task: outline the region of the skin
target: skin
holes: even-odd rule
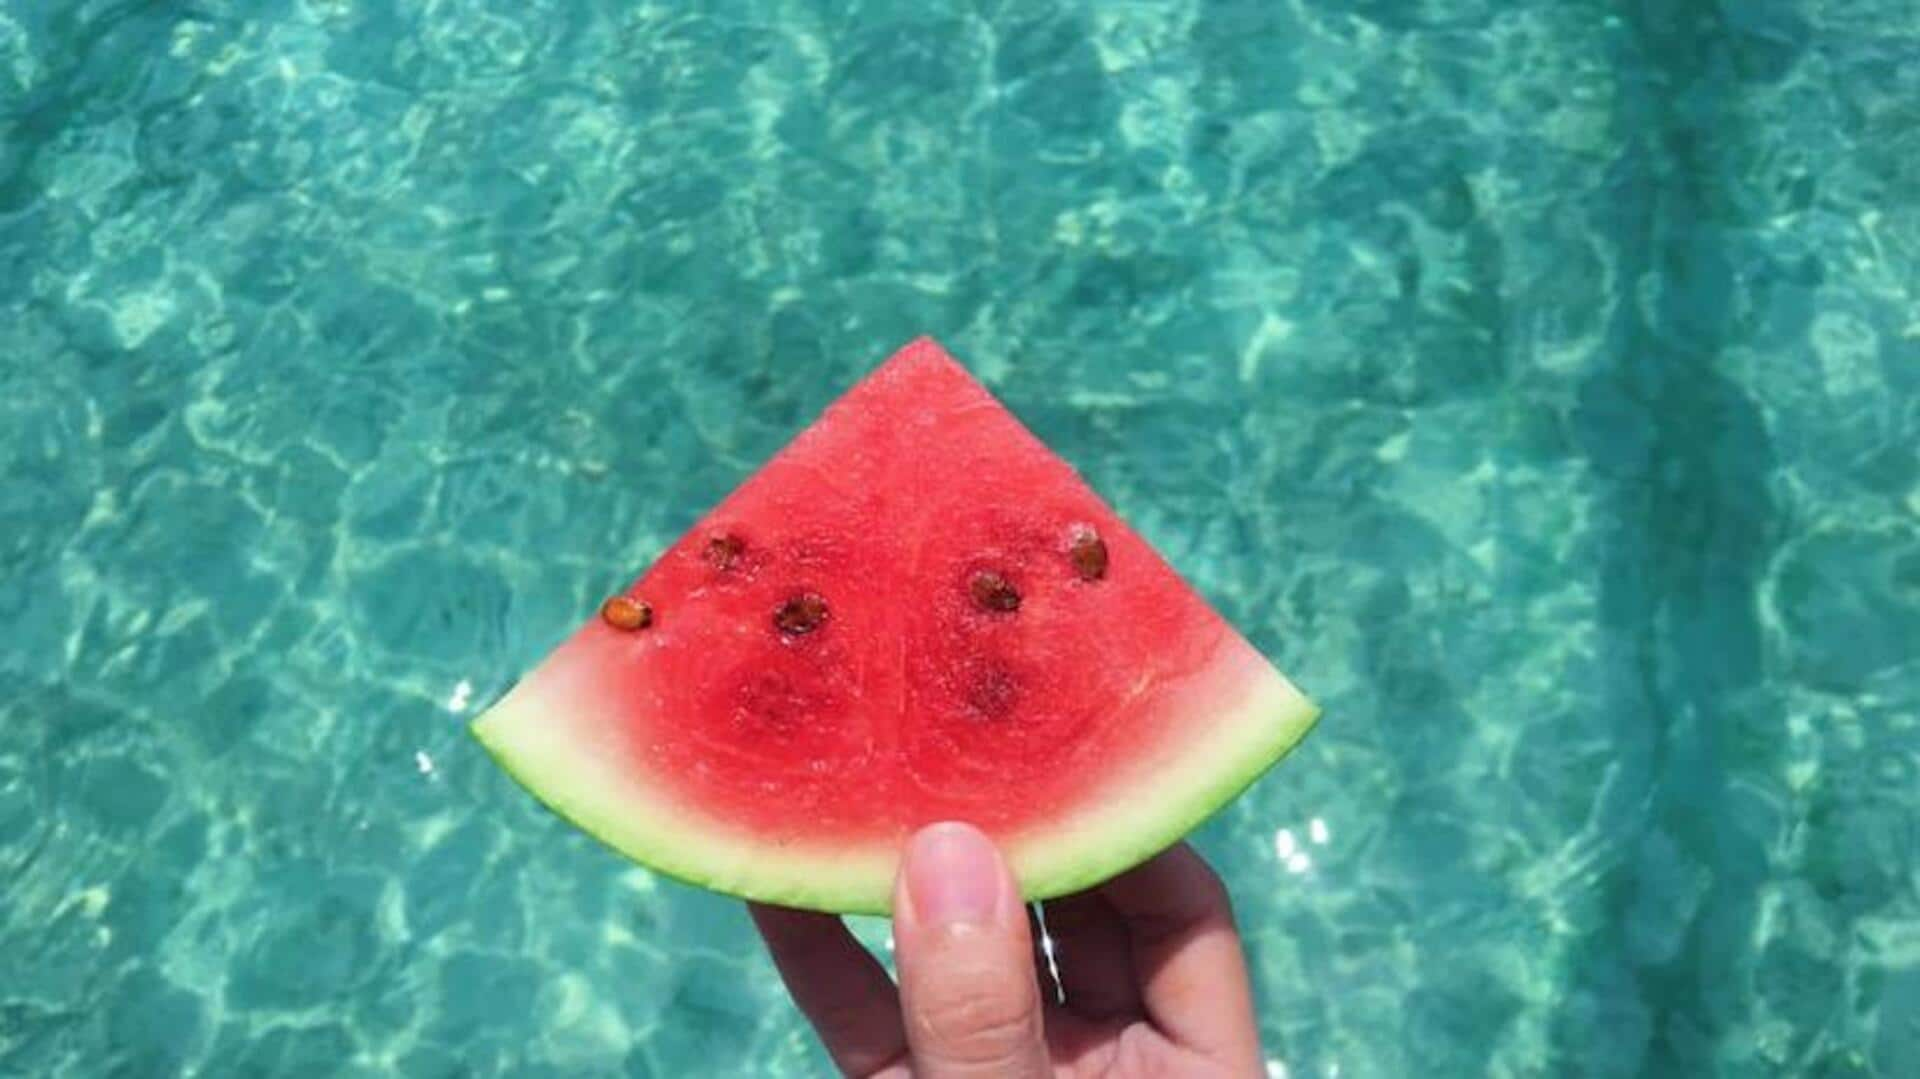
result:
[[[848,1076],[935,1079],[1003,1077],[1264,1076],[1244,956],[1224,886],[1202,859],[1183,844],[1092,891],[1044,904],[1066,1002],[1055,1001],[1036,933],[1004,862],[983,834],[963,824],[938,824],[921,831],[908,844],[896,886],[894,936],[899,986],[835,916],[750,904],[751,914],[789,991],[839,1068]]]

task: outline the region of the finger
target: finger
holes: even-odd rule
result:
[[[1142,1007],[1126,926],[1111,905],[1095,891],[1049,901],[1044,904],[1045,929],[1053,944],[1053,957],[1067,1009],[1090,1019],[1140,1014]]]
[[[1126,925],[1143,1004],[1150,1019],[1171,1041],[1231,1067],[1236,1074],[1257,1072],[1261,1066],[1257,1033],[1243,951],[1233,920],[1228,894],[1217,876],[1191,848],[1182,843],[1098,889]]]
[[[837,1067],[849,1075],[870,1076],[904,1059],[906,1043],[896,989],[880,963],[856,940],[837,916],[750,903],[748,909],[793,999],[818,1034]]]
[[[895,956],[901,976],[901,997],[914,1074],[925,1079],[967,1079],[978,1076],[1032,1078],[1050,1073],[1043,1033],[1040,996],[1026,916],[1010,873],[987,837],[967,824],[937,824],[922,830],[909,841],[895,890]]]

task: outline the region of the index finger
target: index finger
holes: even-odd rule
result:
[[[1226,889],[1212,869],[1187,844],[1180,844],[1105,884],[1098,890],[1125,923],[1143,1002],[1150,1020],[1171,1041],[1234,1069],[1235,1074],[1251,1074],[1260,1070],[1260,1050],[1245,960]]]
[[[839,917],[749,902],[748,909],[787,988],[838,1067],[849,1076],[901,1075],[906,1043],[896,989],[883,967],[853,936]]]

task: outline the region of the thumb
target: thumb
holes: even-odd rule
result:
[[[895,888],[895,949],[906,1030],[915,1075],[929,1079],[981,1076],[1032,1078],[1051,1074],[1043,1036],[1040,999],[1027,920],[1010,872],[987,836],[967,824],[946,823],[927,826],[909,840]]]

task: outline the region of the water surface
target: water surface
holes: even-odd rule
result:
[[[463,736],[462,723],[860,372],[915,333],[939,335],[1328,708],[1309,744],[1196,838],[1231,880],[1250,946],[1276,1076],[1920,1074],[1920,13],[1904,0],[1176,0],[1166,3],[576,2],[572,0],[197,0],[196,4],[0,0],[0,1027],[0,1072],[25,1075],[804,1075],[824,1067],[733,904],[634,870],[540,811]]]

